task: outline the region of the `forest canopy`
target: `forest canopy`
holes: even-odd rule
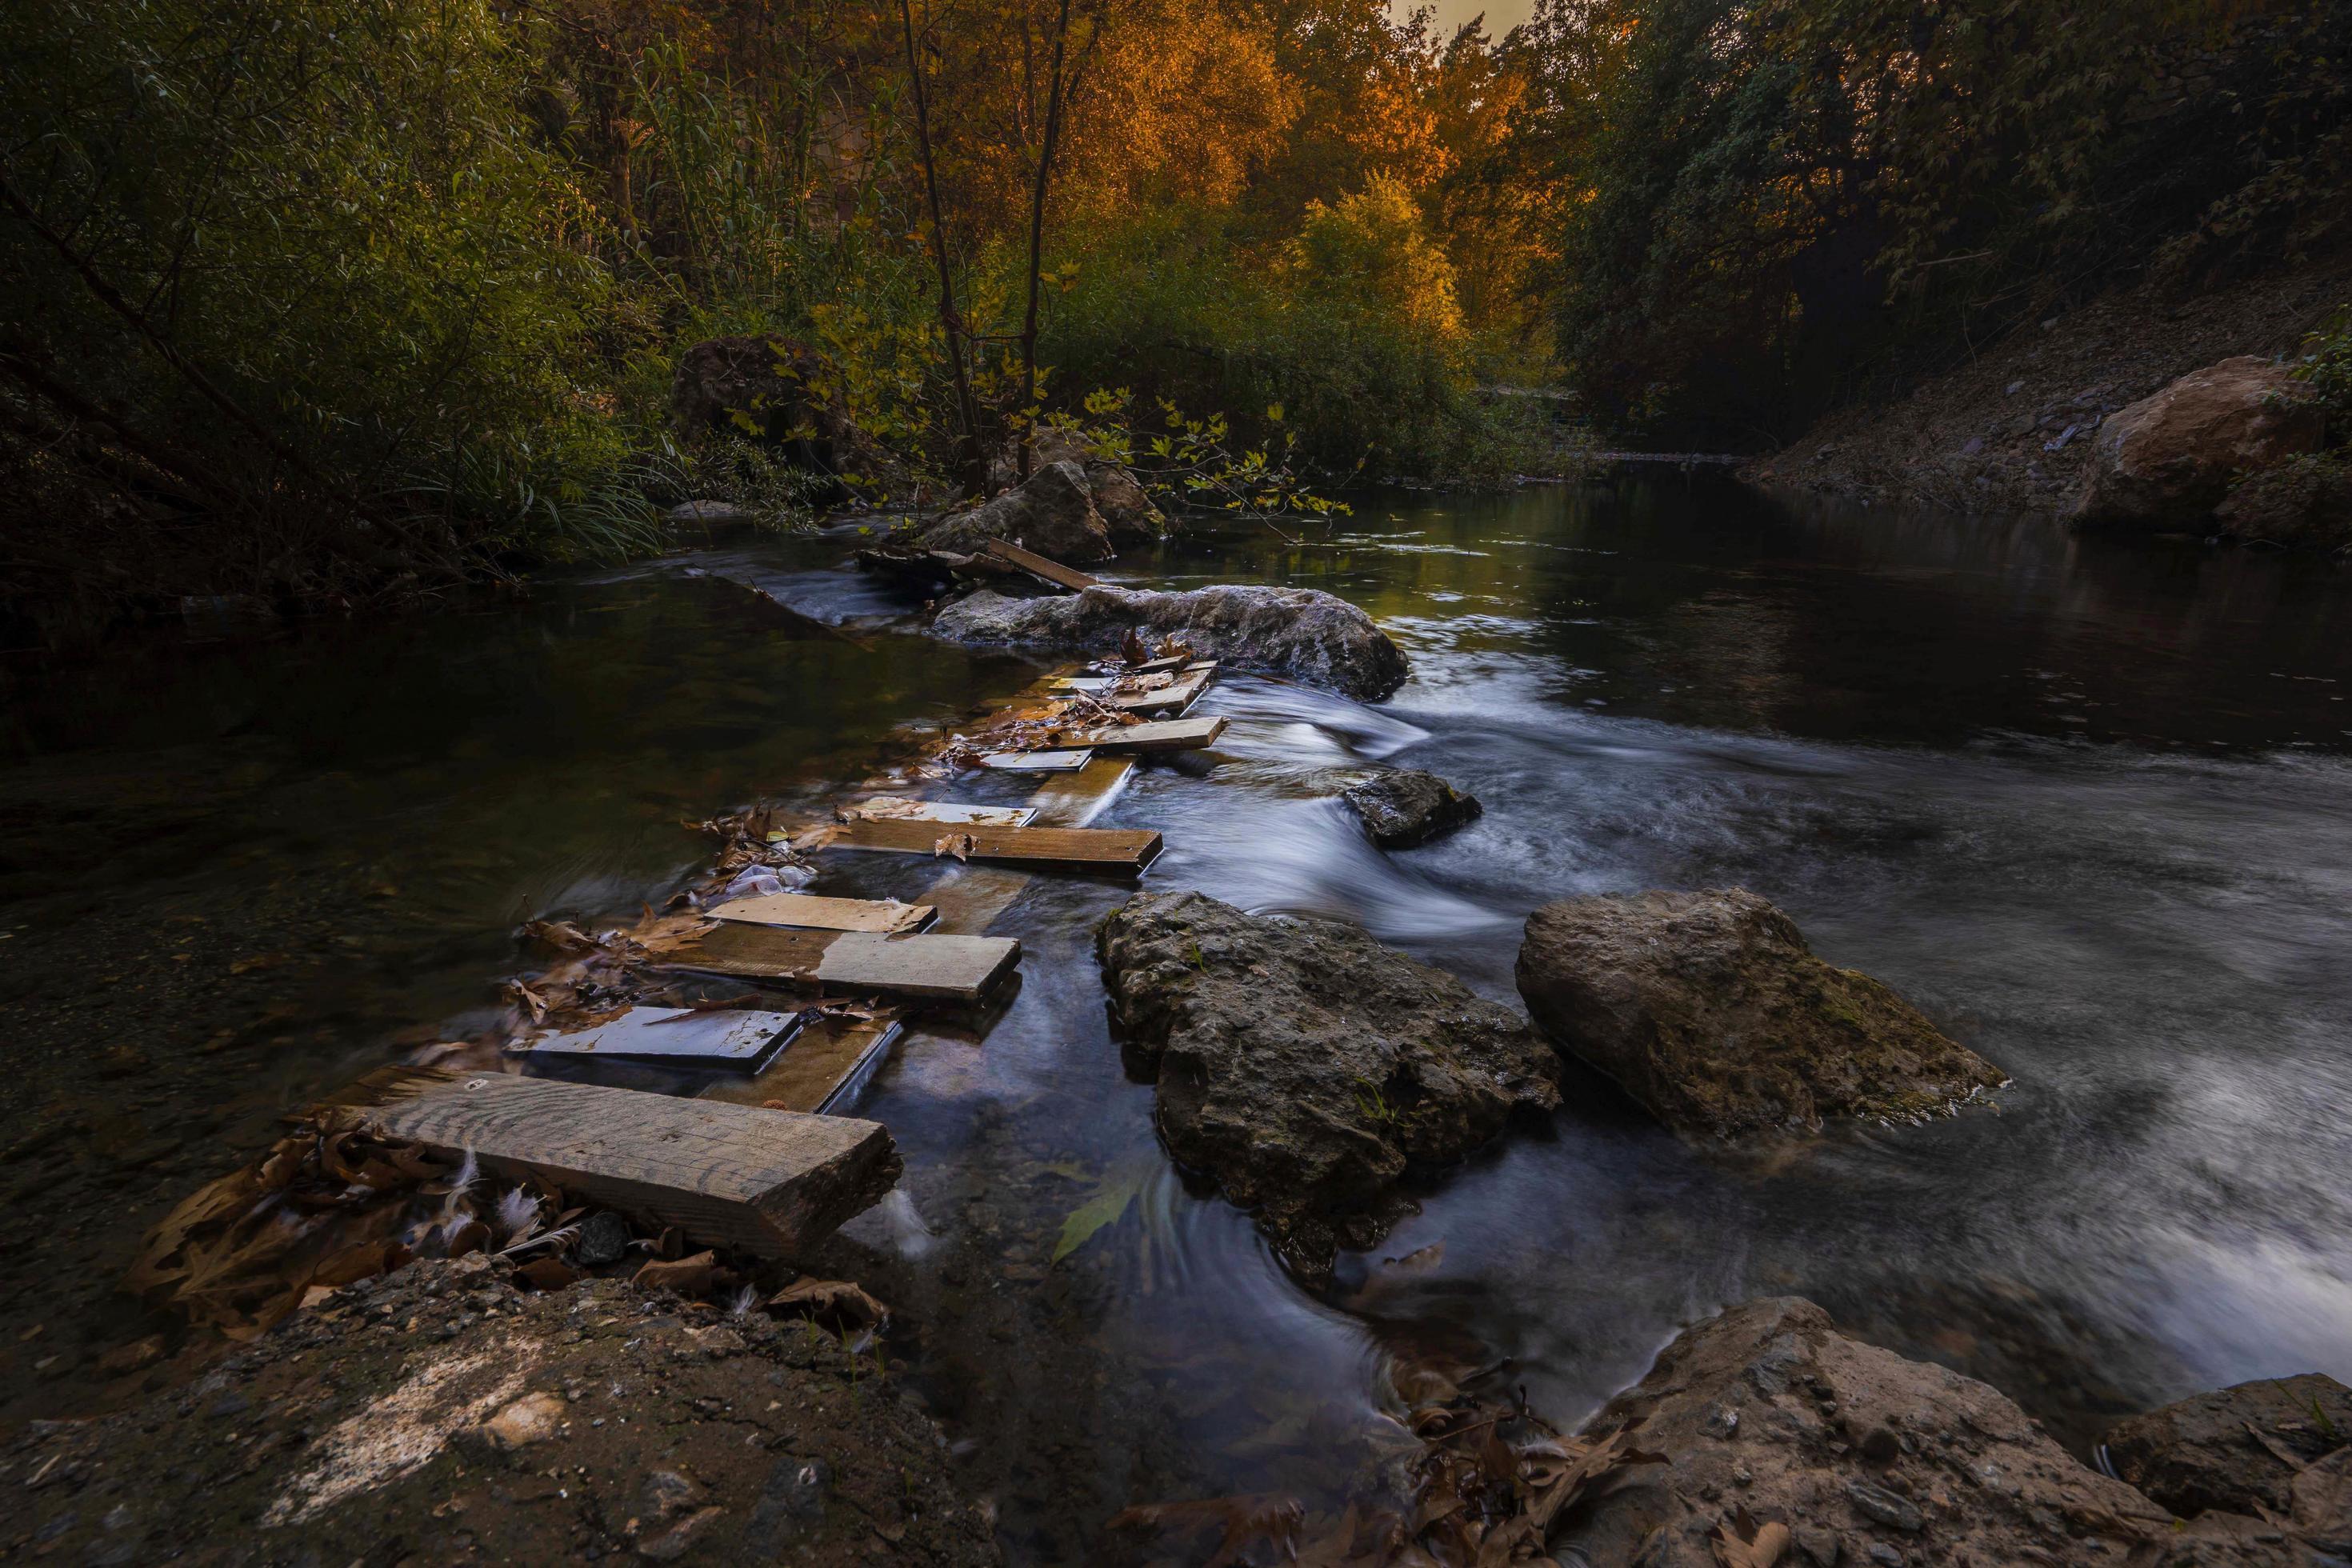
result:
[[[1477,478],[1542,461],[1562,433],[1526,411],[1558,406],[1606,431],[1758,446],[2118,277],[2213,278],[2344,243],[2348,20],[2313,0],[1549,0],[1504,37],[1360,0],[815,0],[787,6],[703,0],[56,0],[0,16],[0,462],[8,471],[7,579],[16,593],[127,602],[193,589],[343,600],[657,544],[663,507],[692,494],[801,494],[808,484],[750,441],[687,443],[668,418],[673,370],[693,343],[750,334],[804,347],[810,374],[885,456],[866,489],[940,498],[974,483],[976,457],[1058,410],[1169,405],[1230,418],[1237,445],[1284,440],[1320,473]],[[1566,393],[1559,405],[1495,394],[1532,385]]]

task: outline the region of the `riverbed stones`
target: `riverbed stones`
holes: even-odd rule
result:
[[[1108,560],[1115,552],[1108,526],[1096,508],[1085,470],[1075,461],[1065,461],[1044,465],[1024,483],[967,511],[947,517],[922,528],[913,542],[924,550],[971,553],[984,550],[989,540],[1001,538],[1067,565]]]
[[[1310,1282],[1328,1277],[1338,1247],[1370,1247],[1410,1205],[1394,1190],[1406,1171],[1454,1164],[1501,1132],[1515,1112],[1547,1112],[1559,1104],[1558,1059],[1514,1011],[1477,997],[1457,978],[1384,948],[1359,928],[1329,920],[1254,916],[1192,890],[1139,895],[1113,913],[1098,932],[1098,954],[1136,1070],[1157,1084],[1157,1125],[1173,1157],[1213,1180],[1228,1200],[1250,1211],[1292,1268]]]
[[[1341,791],[1341,799],[1357,814],[1372,842],[1383,847],[1405,847],[1422,844],[1475,820],[1484,810],[1478,801],[1432,773],[1411,769],[1389,769],[1370,774]]]
[[[1562,1047],[1612,1078],[1668,1126],[1684,1134],[1724,1138],[1817,1129],[1834,1117],[1915,1120],[1939,1113],[2005,1081],[1999,1069],[1938,1032],[1926,1017],[1883,984],[1858,972],[1835,968],[1813,955],[1790,917],[1750,890],[1732,889],[1572,899],[1546,905],[1530,915],[1517,967],[1517,985],[1536,1022]]]
[[[2150,1552],[2171,1534],[2171,1517],[2147,1498],[2075,1460],[2002,1394],[1976,1380],[1848,1338],[1818,1306],[1798,1298],[1752,1300],[1682,1332],[1639,1384],[1607,1405],[1585,1427],[1595,1437],[1638,1421],[1633,1440],[1668,1462],[1633,1468],[1596,1501],[1570,1514],[1551,1542],[1561,1561],[1644,1564],[1646,1568],[1717,1568],[1705,1537],[1717,1527],[1733,1535],[1737,1512],[1790,1528],[1799,1547],[1783,1564],[2091,1564],[2183,1561]],[[2252,1563],[2268,1557],[2210,1553],[2185,1561]]]
[[[2096,434],[2091,465],[2072,513],[2075,522],[2131,526],[2155,531],[2205,528],[2237,477],[2271,468],[2296,456],[2319,450],[2326,435],[2324,416],[2286,367],[2256,356],[2239,356],[2190,374],[2107,417]]]
[[[2294,1510],[2294,1483],[2306,1468],[2352,1444],[2352,1389],[2324,1374],[2309,1373],[2287,1378],[2258,1380],[2198,1394],[2119,1423],[2105,1439],[2108,1456],[2118,1475],[2185,1519],[2207,1510],[2286,1515]]]
[[[1101,584],[1071,595],[1014,599],[985,590],[941,608],[931,625],[934,635],[965,643],[1116,655],[1129,631],[1151,640],[1178,636],[1200,657],[1220,660],[1225,670],[1268,674],[1323,687],[1368,702],[1390,696],[1408,673],[1404,655],[1361,609],[1323,591],[1258,584],[1216,584],[1182,592],[1140,590]]]

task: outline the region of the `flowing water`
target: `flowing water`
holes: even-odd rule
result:
[[[1108,1513],[1133,1500],[1285,1487],[1325,1506],[1393,1445],[1394,1365],[1508,1363],[1538,1407],[1570,1420],[1637,1375],[1680,1322],[1758,1293],[1808,1294],[1864,1336],[1991,1380],[2081,1450],[2112,1415],[2210,1384],[2315,1368],[2352,1377],[2352,583],[2310,560],[2074,539],[2042,524],[1865,513],[1793,516],[1727,488],[1671,483],[1373,498],[1328,539],[1302,546],[1234,525],[1118,562],[1108,575],[1160,584],[1265,579],[1322,587],[1362,604],[1411,655],[1412,682],[1373,708],[1265,679],[1227,679],[1204,701],[1234,721],[1218,752],[1143,769],[1099,821],[1160,828],[1169,846],[1146,885],[1195,888],[1250,910],[1338,914],[1507,1000],[1521,921],[1565,893],[1744,884],[1789,910],[1823,956],[1881,977],[2017,1079],[2000,1110],[1913,1129],[1856,1128],[1771,1157],[1688,1148],[1600,1082],[1572,1076],[1563,1112],[1426,1186],[1420,1212],[1318,1298],[1289,1282],[1244,1217],[1169,1166],[1107,1016],[1090,934],[1122,887],[1044,876],[993,928],[1024,942],[1023,986],[988,1032],[915,1031],[868,1088],[859,1111],[888,1123],[908,1164],[900,1194],[848,1227],[833,1258],[901,1310],[891,1354],[949,1428],[1015,1561],[1096,1561]],[[769,794],[810,804],[1028,682],[1037,666],[888,631],[912,607],[838,564],[852,535],[715,549],[470,613],[215,648],[141,645],[95,667],[10,674],[0,794],[0,1018],[16,1086],[0,1134],[0,1389],[17,1415],[86,1404],[99,1352],[146,1326],[106,1285],[161,1209],[268,1137],[270,1117],[413,1046],[488,1019],[524,918],[607,913],[665,896],[703,855],[677,823]],[[1379,853],[1305,773],[1370,761],[1433,768],[1485,802],[1478,823],[1423,849]],[[820,890],[912,892],[933,870],[866,856]],[[756,584],[860,640],[797,637],[724,578]],[[1017,799],[1019,784],[989,777],[959,794]]]

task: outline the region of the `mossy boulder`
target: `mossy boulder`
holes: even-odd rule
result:
[[[2000,1069],[1942,1034],[1918,1011],[1875,980],[1814,957],[1790,917],[1753,892],[1733,889],[1573,899],[1546,905],[1530,915],[1517,967],[1517,984],[1534,1019],[1564,1048],[1613,1079],[1667,1125],[1683,1133],[1721,1137],[1817,1130],[1832,1117],[1918,1120],[1971,1100],[2005,1080]]]

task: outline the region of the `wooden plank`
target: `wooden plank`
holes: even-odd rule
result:
[[[1062,677],[1051,680],[1052,689],[1066,691],[1079,691],[1100,694],[1126,680],[1135,678],[1136,671],[1113,675]],[[1219,667],[1218,660],[1209,659],[1183,664],[1181,673],[1187,676],[1197,673],[1213,673]],[[1171,672],[1174,661],[1160,661],[1164,668],[1160,671],[1146,671],[1141,673]]]
[[[1093,754],[1088,749],[1060,749],[1032,752],[1004,752],[987,753],[980,759],[984,766],[996,771],[1054,773],[1075,772],[1085,768]]]
[[[735,1009],[709,1010],[635,1007],[614,1020],[587,1029],[542,1037],[530,1042],[521,1054],[542,1058],[655,1060],[755,1071],[791,1039],[801,1023],[797,1013]]]
[[[1099,584],[1099,580],[1003,539],[990,538],[984,546],[989,552],[1052,584],[1077,592]]]
[[[1106,752],[1154,752],[1200,748],[1213,745],[1222,734],[1228,721],[1223,716],[1142,723],[1099,730],[1078,737],[1088,747]]]
[[[905,1028],[900,1013],[883,1009],[867,1019],[828,1017],[811,1024],[771,1066],[754,1077],[719,1074],[700,1090],[700,1097],[811,1113],[830,1114],[847,1110]]]
[[[748,923],[845,931],[896,933],[919,931],[929,926],[937,916],[932,906],[901,903],[896,900],[870,900],[788,893],[734,900],[703,911],[714,919]]]
[[[1153,673],[1176,669],[1186,665],[1195,658],[1192,653],[1185,653],[1155,658],[1130,665],[1121,664],[1117,667],[1119,673],[1130,675]]]
[[[1099,829],[1042,827],[999,828],[976,826],[966,828],[906,821],[860,821],[837,827],[824,847],[872,850],[933,856],[942,836],[969,841],[961,858],[1114,867],[1139,871],[1158,855],[1162,845],[1160,833],[1147,829]]]
[[[981,805],[883,795],[859,802],[843,814],[849,816],[874,819],[900,818],[957,824],[978,824],[1000,826],[1025,826],[1036,816],[1035,807]]]
[[[824,932],[746,925],[721,925],[691,944],[680,947],[664,967],[788,985],[817,985],[935,999],[977,1001],[1019,963],[1020,944],[1013,939],[938,934],[887,936],[866,932]],[[856,825],[908,826],[935,834],[932,825]]]
[[[549,1180],[572,1199],[623,1211],[658,1226],[676,1226],[694,1246],[726,1246],[775,1258],[797,1255],[877,1201],[896,1184],[902,1166],[887,1130],[877,1123],[505,1074],[398,1068],[372,1073],[342,1099],[359,1118],[381,1134],[409,1140],[454,1160],[469,1154],[496,1175]]]
[[[1187,706],[1205,689],[1211,679],[1210,671],[1189,673],[1168,686],[1148,690],[1107,696],[1097,699],[1109,706],[1125,711],[1150,712],[1171,709],[1181,710]]]

